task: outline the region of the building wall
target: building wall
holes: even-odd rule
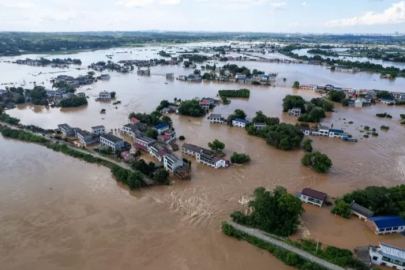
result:
[[[371,262],[372,264],[379,265],[386,265],[386,266],[402,270],[405,270],[405,267],[397,265],[387,261],[383,260],[383,254],[380,253],[375,251],[370,247],[369,251]]]
[[[210,123],[216,123],[223,124],[224,122],[219,118],[211,118],[210,121]]]
[[[99,129],[95,129],[93,130],[94,134],[101,135],[105,134],[105,129],[103,128],[97,128]]]
[[[323,203],[323,202],[319,200],[306,195],[301,194],[300,197],[301,201],[315,205],[319,206],[321,207]],[[310,200],[311,199],[313,200]]]
[[[232,125],[238,127],[245,128],[246,124],[244,123],[243,123],[236,121],[233,120],[232,123]]]

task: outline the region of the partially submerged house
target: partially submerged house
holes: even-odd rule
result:
[[[381,243],[380,243],[378,247],[369,247],[369,253],[372,265],[373,264],[386,266],[402,270],[405,270],[405,250]]]
[[[232,125],[238,127],[245,128],[248,122],[247,120],[238,118],[234,118],[232,121]]]
[[[350,209],[351,213],[359,217],[359,219],[366,221],[366,220],[374,215],[374,212],[358,204],[353,201],[350,205]]]
[[[371,217],[366,220],[366,222],[367,226],[375,232],[375,234],[379,235],[383,234],[400,233],[405,231],[405,221],[402,217],[398,216],[381,216],[377,217]]]
[[[288,115],[293,116],[297,116],[297,117],[301,116],[301,109],[299,108],[293,108],[288,110]]]
[[[221,114],[211,114],[208,118],[208,119],[210,122],[211,123],[217,123],[222,124],[224,123],[224,119],[223,119]]]
[[[124,140],[112,134],[104,134],[100,136],[100,142],[101,146],[109,147],[113,149],[114,150],[122,150],[124,147]]]
[[[326,201],[327,195],[328,194],[319,191],[308,188],[304,188],[299,195],[300,200],[303,202],[309,203],[317,206],[322,207],[323,203]]]

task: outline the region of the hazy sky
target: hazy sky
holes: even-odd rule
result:
[[[210,31],[286,32],[341,33],[392,33],[397,31],[405,33],[405,1],[377,0],[0,0],[0,31],[93,31],[114,30],[129,31],[157,29],[161,30]]]

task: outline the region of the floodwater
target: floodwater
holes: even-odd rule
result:
[[[363,62],[368,62],[381,65],[384,67],[394,67],[398,68],[403,69],[405,68],[405,63],[401,62],[387,61],[385,61],[381,59],[372,59],[365,57],[342,56],[334,57],[330,56],[320,55],[324,59],[328,58],[338,60],[344,60],[356,62],[356,61]],[[298,49],[293,51],[295,53],[299,55],[300,56],[305,56],[312,57],[316,55],[316,54],[307,53],[309,49]],[[337,52],[342,53],[348,50],[347,48],[336,48],[332,50]]]
[[[245,130],[224,125],[210,125],[206,119],[171,115],[178,135],[184,135],[187,142],[205,147],[210,140],[218,139],[226,144],[225,151],[228,158],[234,151],[248,153],[252,159],[251,164],[216,170],[193,162],[192,180],[184,182],[173,178],[173,185],[131,192],[116,182],[106,168],[77,160],[36,145],[0,138],[0,263],[3,269],[251,269],[291,269],[267,253],[249,244],[224,236],[220,230],[221,221],[227,220],[233,210],[246,210],[240,202],[250,197],[254,188],[262,186],[269,190],[279,185],[294,193],[308,187],[324,191],[331,197],[336,197],[354,189],[374,185],[390,186],[405,183],[405,127],[400,125],[399,114],[405,113],[404,107],[378,105],[366,108],[343,108],[337,105],[335,113],[329,113],[323,124],[345,129],[359,139],[359,143],[351,144],[338,139],[313,137],[315,149],[327,154],[334,162],[329,174],[318,174],[302,166],[300,160],[304,153],[300,150],[285,152],[267,146],[264,140],[248,135]],[[25,105],[7,112],[13,116],[19,117],[24,124],[34,124],[46,128],[54,128],[61,122],[86,129],[103,123],[107,129],[118,128],[125,123],[130,111],[152,111],[162,99],[205,97],[214,97],[219,89],[237,89],[244,86],[234,84],[169,82],[166,86],[164,73],[189,74],[190,70],[170,67],[152,67],[152,77],[141,77],[134,74],[125,75],[111,72],[111,80],[107,82],[100,81],[83,91],[90,97],[87,107],[72,109],[64,109]],[[249,87],[251,94],[250,100],[232,99],[230,106],[219,106],[212,111],[226,116],[237,108],[245,110],[251,119],[259,109],[269,116],[279,116],[283,122],[293,123],[295,119],[282,113],[281,101],[286,94],[298,94],[307,99],[317,96],[311,91],[299,91],[286,87],[299,78],[306,78],[308,82],[320,84],[327,80],[343,83],[373,85],[372,80],[382,88],[394,91],[402,88],[398,79],[393,82],[383,81],[371,74],[322,75],[323,68],[300,65],[284,65],[245,62],[246,66],[279,73],[279,78],[288,73],[286,86],[270,87]],[[403,235],[376,236],[359,220],[354,217],[350,221],[331,214],[329,209],[305,205],[306,212],[302,216],[302,227],[292,238],[310,237],[326,244],[352,249],[358,246],[375,245],[381,242],[405,248]],[[34,80],[28,73],[59,71],[51,68],[47,69],[0,63],[0,70],[6,74],[1,80]],[[100,103],[95,101],[98,92],[104,90],[115,91],[122,103],[115,108],[111,103]],[[84,52],[73,56],[82,59],[85,66],[94,61],[103,60],[110,51]],[[359,132],[366,125],[376,129],[380,136],[361,140],[364,133]],[[381,112],[392,114],[393,119],[380,119],[374,115]],[[48,80],[52,75],[47,74],[34,77],[37,82]],[[380,125],[390,126],[390,131],[380,131]],[[100,115],[100,108],[107,109],[106,115]],[[126,58],[135,59],[135,55],[125,54]],[[69,74],[81,74],[70,69]]]

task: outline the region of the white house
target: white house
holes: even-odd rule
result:
[[[202,108],[206,110],[210,109],[210,102],[208,101],[200,101],[200,103],[199,103]]]
[[[104,134],[100,136],[100,144],[103,146],[109,147],[115,150],[121,150],[124,146],[124,140],[111,134]]]
[[[101,100],[111,100],[111,93],[106,91],[103,91],[99,93],[99,95],[98,99]]]
[[[165,123],[158,125],[157,125],[152,128],[156,130],[157,130],[159,134],[161,134],[166,131],[169,130],[170,126],[168,125],[170,124]]]
[[[98,143],[100,140],[98,136],[87,131],[81,130],[76,132],[76,135],[79,140],[85,147]]]
[[[167,73],[166,75],[166,79],[174,79],[174,73]]]
[[[247,123],[248,123],[248,121],[244,119],[236,118],[234,118],[232,122],[232,125],[238,127],[245,128]]]
[[[346,133],[342,130],[336,129],[329,129],[329,137],[340,138],[342,138],[345,134]]]
[[[288,111],[288,115],[293,116],[297,116],[297,117],[301,116],[301,109],[299,108],[294,108],[289,110]]]
[[[105,127],[102,125],[98,126],[96,126],[92,127],[92,132],[97,135],[101,135],[105,134]]]
[[[311,135],[311,128],[309,127],[302,126],[298,126],[298,127],[304,135]]]
[[[382,104],[391,104],[391,103],[395,104],[395,100],[393,99],[386,98],[382,98],[381,101]]]
[[[154,139],[144,136],[140,137],[136,137],[135,142],[135,146],[139,149],[141,149],[145,151],[149,151],[149,147],[156,144],[156,141]]]
[[[162,162],[165,155],[170,154],[172,153],[167,149],[159,145],[152,145],[147,149],[149,149],[149,153],[160,162]]]
[[[318,128],[314,128],[311,133],[313,134],[311,135],[325,136],[329,136],[329,128],[324,126],[321,126],[321,124]]]
[[[394,268],[401,270],[405,270],[405,250],[401,249],[381,243],[380,242],[379,247],[369,247],[369,253],[372,265],[373,264],[386,266]]]
[[[326,201],[327,195],[325,193],[308,188],[304,188],[300,194],[299,198],[300,198],[301,201],[322,207],[322,204]]]
[[[254,123],[254,127],[256,130],[260,130],[266,127],[266,124],[264,123]]]
[[[163,158],[163,164],[165,169],[173,173],[175,172],[177,168],[183,166],[183,162],[182,158],[177,156],[178,155],[170,154],[166,154]]]
[[[220,114],[211,114],[208,118],[211,124],[212,123],[216,123],[223,124],[224,122],[222,118],[222,115]]]
[[[67,124],[61,124],[59,125],[58,126],[58,127],[62,134],[67,137],[70,136],[74,136],[75,134],[75,133],[74,129]]]

